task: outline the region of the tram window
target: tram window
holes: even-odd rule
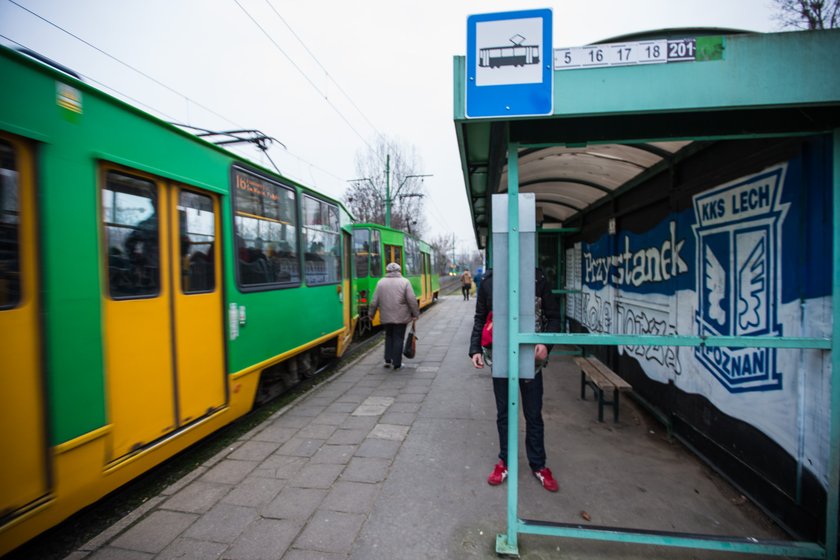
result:
[[[0,141],[0,309],[13,307],[19,304],[21,299],[20,260],[20,233],[19,182],[14,149],[9,143]]]
[[[297,234],[296,196],[293,190],[251,173],[235,168],[234,173],[236,248],[237,252],[239,284],[244,287],[270,287],[277,284],[300,284],[300,267]]]
[[[380,251],[381,244],[380,233],[378,230],[371,230],[370,257],[370,277],[381,277],[383,269],[381,252]]]
[[[152,181],[109,170],[102,193],[102,202],[106,249],[108,261],[108,283],[110,296],[115,299],[121,299],[154,296],[160,292],[160,268],[159,229],[156,184]]]
[[[370,252],[370,229],[356,229],[353,233],[355,268],[355,278],[362,278],[367,277],[369,273],[368,261]]]
[[[404,254],[405,258],[402,267],[402,274],[406,276],[411,275],[415,275],[414,270],[412,258],[413,252],[413,240],[410,236],[405,236],[404,241]]]
[[[385,255],[388,264],[393,262],[399,264],[404,273],[403,255],[402,252],[402,247],[394,245],[385,244]]]
[[[308,285],[316,285],[331,284],[339,282],[341,273],[338,210],[336,206],[308,196],[303,197],[303,211],[304,219],[303,228],[305,276]]]
[[[180,191],[179,196],[178,212],[179,220],[179,237],[181,241],[180,261],[181,265],[182,290],[186,294],[212,292],[215,288],[215,213],[212,199],[208,196],[188,191]]]
[[[418,241],[411,237],[411,242],[410,247],[407,245],[406,265],[411,271],[412,275],[420,275],[422,270],[420,248]]]

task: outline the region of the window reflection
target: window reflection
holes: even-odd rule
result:
[[[8,142],[0,141],[0,308],[12,307],[20,303],[21,295],[19,230],[20,224],[19,185],[19,176],[16,166],[16,159],[13,147]]]
[[[357,229],[353,231],[354,247],[355,271],[356,278],[363,278],[368,276],[368,261],[370,250],[370,230],[366,229]]]
[[[380,240],[380,230],[371,230],[370,257],[370,277],[381,277],[383,269],[382,260],[380,250],[381,245]]]
[[[303,200],[304,220],[303,229],[305,249],[304,257],[306,281],[308,285],[317,285],[337,283],[341,276],[338,213],[337,207],[320,200],[305,195]]]
[[[108,263],[109,293],[112,298],[127,298],[157,295],[160,289],[160,269],[159,232],[156,185],[151,181],[112,171],[107,174],[106,185],[102,192],[103,215]]]
[[[256,175],[239,170],[234,170],[236,208],[235,223],[239,278],[240,285],[245,286],[300,282],[300,269],[297,242],[296,200],[294,191]]]
[[[182,291],[187,294],[213,291],[215,287],[215,214],[212,199],[208,196],[187,191],[181,191],[179,197],[179,204],[178,208],[181,249],[180,257],[181,263]]]
[[[419,268],[417,265],[417,244],[415,239],[409,236],[405,236],[405,254],[403,275],[407,276],[419,274]]]

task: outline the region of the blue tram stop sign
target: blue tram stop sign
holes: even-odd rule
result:
[[[552,12],[549,8],[488,14],[472,15],[468,17],[467,41],[466,118],[549,115],[553,110],[552,33]]]

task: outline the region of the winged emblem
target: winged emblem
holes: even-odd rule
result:
[[[726,273],[723,267],[711,249],[707,245],[705,248],[705,271],[706,289],[709,291],[707,311],[708,316],[716,321],[723,327],[726,323],[726,311],[721,304],[726,294]]]
[[[766,264],[765,239],[761,238],[756,244],[746,261],[739,271],[738,325],[740,329],[747,329],[761,326],[761,309],[765,292],[766,274]]]

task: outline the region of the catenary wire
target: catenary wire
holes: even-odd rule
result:
[[[82,43],[171,92],[205,110],[223,120],[240,128],[244,127],[206,106],[194,100],[139,69],[127,63],[88,41],[37,13],[13,0],[9,0],[10,3]],[[307,75],[271,37],[267,32],[238,1],[234,0],[239,7],[314,88],[372,152],[376,152],[348,119],[329,99]],[[330,79],[371,127],[376,131],[380,138],[384,137],[338,83],[334,80],[330,74],[273,6],[269,3],[271,8],[289,29]],[[170,120],[176,120],[167,114],[85,74],[86,79],[98,85],[148,109],[152,112],[165,117]],[[292,153],[287,150],[286,153],[312,168],[316,169],[333,178],[340,180],[336,175],[297,155]],[[26,48],[30,48],[6,36],[2,36],[7,40]]]
[[[193,103],[228,123],[240,128],[246,128],[237,123],[170,87],[144,72],[121,60],[77,35],[67,30],[43,16],[21,5],[14,0],[9,0],[10,3],[102,54],[137,73],[189,102]],[[177,119],[164,112],[87,75],[82,75],[85,79],[101,87],[135,103],[147,109],[151,112],[172,121]],[[333,173],[287,150],[284,152],[313,168],[339,181],[344,181]],[[5,35],[0,35],[4,39],[21,47],[35,51],[38,49],[23,44]],[[242,150],[233,150],[244,154]]]
[[[370,150],[374,151],[362,134],[357,130],[349,120],[335,105],[329,98],[280,46],[258,21],[252,16],[238,0],[233,0],[243,12],[260,30],[274,46],[319,94],[323,97],[325,101]]]
[[[333,77],[325,67],[296,32],[293,28],[272,4],[269,0],[265,0],[268,5],[276,15],[283,23],[311,57],[318,65],[327,77],[338,89],[367,123],[376,133],[380,138],[384,139],[384,135],[379,130],[359,107],[344,89]]]
[[[97,80],[86,74],[79,73],[79,76],[85,80],[95,84],[104,89],[119,95],[119,96],[132,102],[168,119],[173,120],[173,117],[133,97],[102,82]],[[35,49],[12,38],[0,33],[0,37],[24,49],[35,51]]]
[[[193,103],[212,114],[234,125],[244,128],[218,113],[192,99],[146,73],[121,60],[102,49],[96,46],[75,34],[67,30],[35,12],[13,0],[7,0],[12,4],[38,18],[50,25],[90,47],[118,63],[132,70],[171,92]]]

